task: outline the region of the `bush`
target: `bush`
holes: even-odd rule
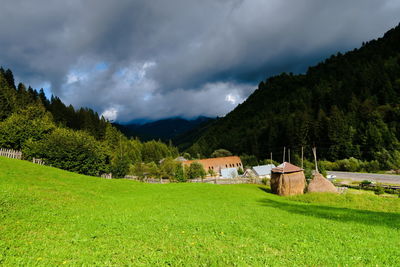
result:
[[[203,179],[206,175],[206,173],[204,169],[202,164],[198,162],[192,162],[187,170],[187,178],[190,179],[200,178]]]
[[[361,181],[359,185],[362,186],[368,186],[372,184],[372,182],[368,180],[365,180]]]
[[[257,156],[251,155],[247,155],[245,154],[240,156],[243,166],[247,167],[245,168],[250,167],[256,166],[258,165],[258,161],[256,157]]]
[[[355,158],[348,158],[350,159],[345,159],[339,160],[335,162],[331,162],[326,160],[318,162],[320,167],[326,169],[324,170],[339,171],[360,172],[364,171],[369,172],[375,172],[379,171],[381,167],[380,163],[376,160],[368,161],[362,161]]]
[[[186,176],[185,175],[183,165],[180,163],[179,163],[176,165],[175,176],[176,181],[181,182],[186,182],[187,180]]]
[[[32,105],[13,114],[4,121],[0,123],[0,147],[20,150],[28,140],[35,141],[41,140],[55,129],[51,114],[45,111],[44,107],[40,105],[36,107]]]
[[[375,188],[375,194],[377,195],[381,195],[385,193],[385,191],[383,187],[379,185]]]
[[[109,173],[109,158],[101,145],[94,137],[83,131],[76,131],[60,128],[58,128],[49,135],[40,141],[33,141],[31,138],[25,145],[22,152],[29,158],[35,157],[44,159],[45,162],[51,166],[74,172],[88,175],[97,176],[101,173]]]
[[[211,155],[212,158],[223,157],[232,156],[232,153],[229,151],[225,149],[218,149],[214,151]]]
[[[111,167],[111,171],[113,175],[113,177],[118,178],[122,178],[126,176],[124,175],[127,175],[129,171],[129,165],[130,167],[129,159],[126,157],[122,157],[124,156],[117,155],[115,159],[113,161]]]

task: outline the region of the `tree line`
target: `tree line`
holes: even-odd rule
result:
[[[47,99],[42,89],[38,91],[21,83],[16,86],[12,70],[0,68],[0,147],[21,150],[26,159],[41,158],[49,165],[66,170],[89,175],[98,175],[111,172],[114,177],[122,177],[129,173],[135,174],[135,166],[142,165],[147,167],[154,164],[159,168],[159,162],[166,158],[176,158],[179,154],[178,149],[171,144],[166,144],[160,141],[154,141],[142,142],[138,139],[133,138],[129,139],[115,128],[105,119],[92,110],[87,108],[76,109],[72,106],[66,106],[57,96]]]
[[[251,160],[254,155],[256,161],[268,159],[272,151],[275,160],[281,161],[284,147],[291,148],[293,157],[299,157],[301,148],[318,147],[318,155],[320,159],[334,161],[353,158],[371,163],[375,169],[377,163],[380,169],[399,169],[400,163],[400,25],[385,34],[382,38],[365,43],[361,47],[345,54],[337,53],[314,67],[310,67],[306,73],[297,75],[284,73],[260,82],[257,90],[243,103],[223,118],[213,122],[202,136],[198,137],[194,143],[188,150],[189,154],[208,156],[217,148],[226,148],[235,154],[244,155]],[[312,159],[311,149],[305,149],[305,157]]]

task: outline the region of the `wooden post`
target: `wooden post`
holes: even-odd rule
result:
[[[288,151],[288,162],[291,163],[290,150],[289,148]]]
[[[272,166],[272,151],[270,154],[270,163]]]
[[[316,147],[314,147],[313,150],[314,157],[315,163],[315,167],[316,173],[320,173],[318,171],[317,158],[316,151]]]
[[[285,162],[285,155],[286,149],[284,146],[283,153],[283,162]]]
[[[304,154],[303,145],[301,148],[301,168],[304,169],[303,164],[304,163],[303,160]]]

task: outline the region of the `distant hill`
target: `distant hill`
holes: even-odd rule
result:
[[[181,118],[172,118],[160,120],[143,124],[130,124],[126,125],[118,124],[114,124],[119,130],[129,137],[137,137],[143,141],[154,140],[152,139],[158,140],[159,139],[165,141],[171,140],[174,141],[177,137],[189,132],[197,128],[198,127],[213,121],[214,119],[206,117],[198,117],[197,119],[189,120]]]
[[[400,25],[389,31],[381,38],[364,43],[361,48],[343,54],[339,53],[309,69],[305,74],[297,75],[283,73],[260,83],[257,90],[244,102],[223,118],[216,121],[198,138],[187,152],[194,154],[210,155],[215,149],[224,148],[236,154],[252,154],[261,159],[268,158],[272,151],[275,158],[281,160],[284,146],[291,149],[292,157],[298,157],[302,146],[306,147],[307,156],[310,157],[310,146],[317,145],[319,158],[333,160],[352,157],[367,160],[377,160],[383,168],[399,168],[400,161]]]

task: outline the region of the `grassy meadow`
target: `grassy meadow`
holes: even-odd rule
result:
[[[400,199],[364,194],[349,193],[342,195],[314,194],[292,197],[280,197],[269,193],[267,188],[254,185],[170,184],[144,184],[127,180],[109,180],[75,174],[53,168],[0,157],[0,265],[12,266],[19,265],[39,266],[64,265],[105,265],[109,266],[134,265],[198,265],[209,266],[242,265],[255,266],[265,265],[352,266],[394,266],[400,263]]]

